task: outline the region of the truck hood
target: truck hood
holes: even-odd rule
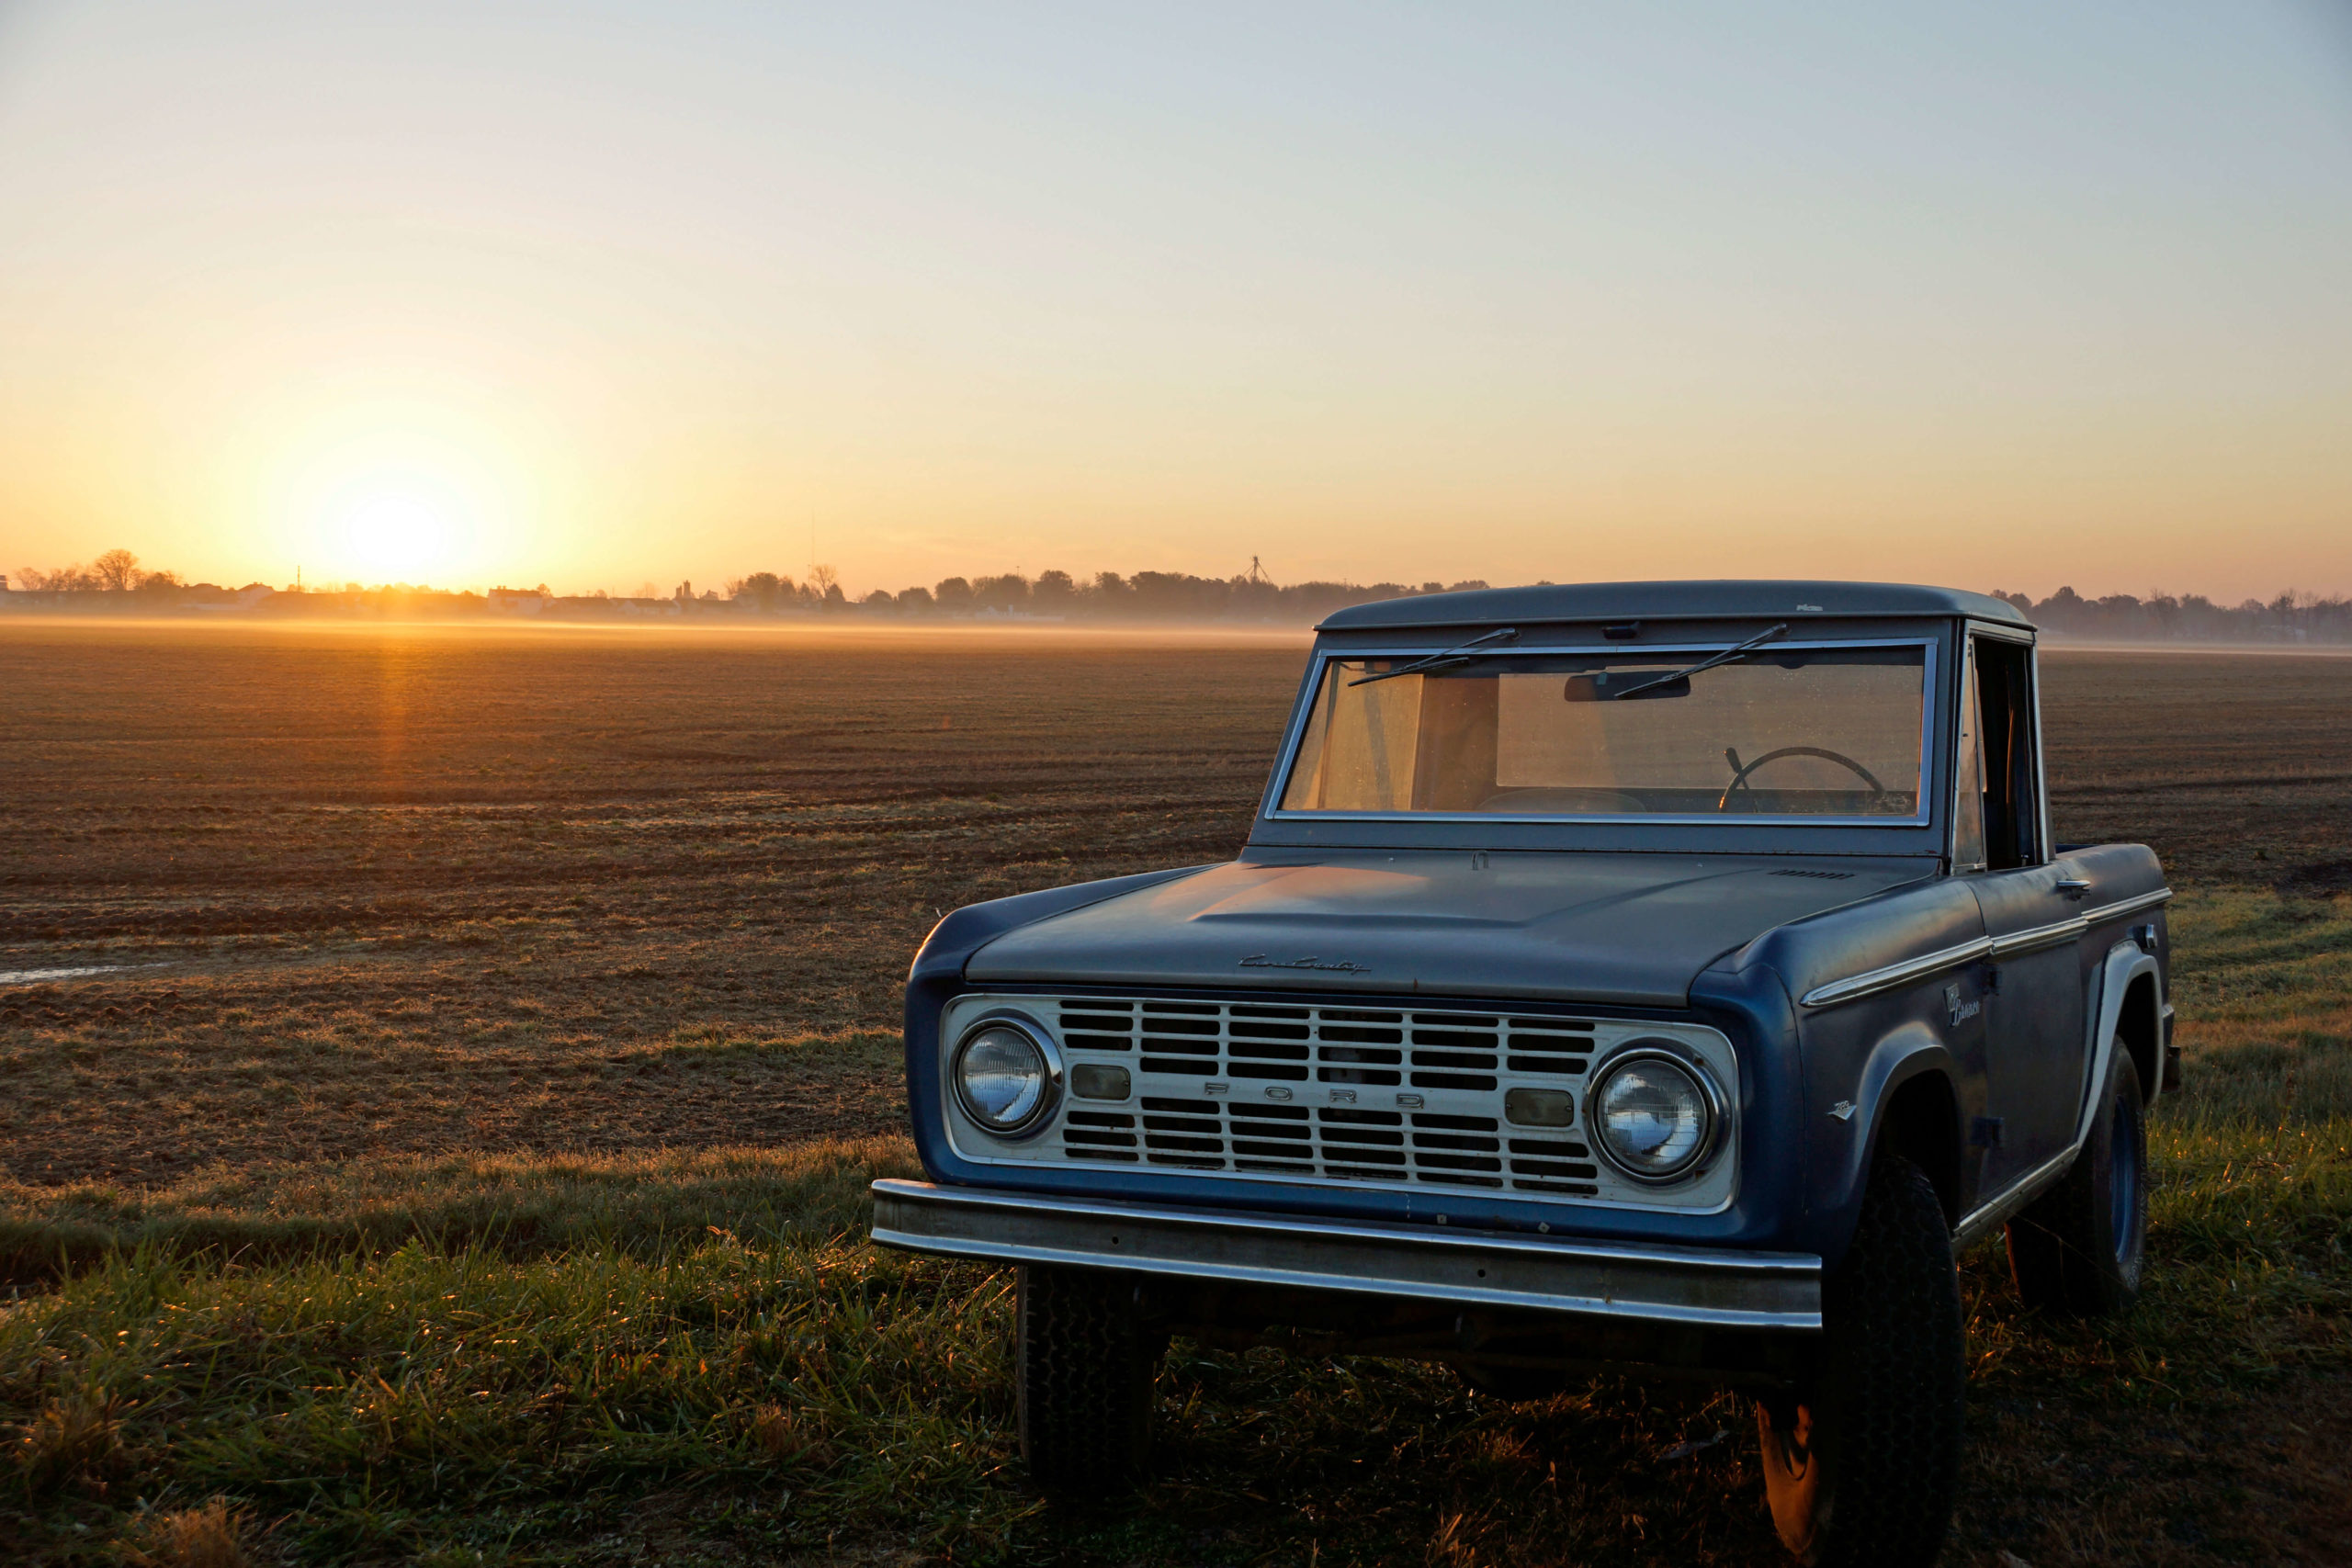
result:
[[[971,981],[1165,987],[1210,989],[1270,988],[1571,999],[1655,1007],[1684,1007],[1694,977],[1718,959],[1780,924],[1871,897],[1933,874],[1933,862],[1891,859],[1557,852],[1478,852],[1453,851],[1341,852],[1293,859],[1242,859],[1020,926],[981,947],[966,964]]]

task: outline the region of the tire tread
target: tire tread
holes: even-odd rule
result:
[[[1847,1269],[1833,1282],[1826,1305],[1834,1332],[1844,1337],[1839,1497],[1820,1562],[1829,1565],[1926,1565],[1934,1562],[1949,1531],[1963,1438],[1965,1395],[1964,1330],[1949,1227],[1931,1181],[1908,1159],[1887,1158],[1875,1169]]]
[[[1810,1394],[1813,1457],[1802,1474],[1779,1483],[1770,1461],[1775,1421],[1793,1417],[1793,1405],[1777,1417],[1759,1405],[1770,1491],[1783,1540],[1803,1562],[1831,1568],[1928,1568],[1949,1535],[1963,1438],[1965,1398],[1964,1326],[1947,1220],[1933,1186],[1918,1165],[1888,1154],[1874,1164],[1848,1256],[1826,1283],[1821,1359]]]
[[[1016,1388],[1021,1450],[1035,1481],[1047,1492],[1074,1496],[1100,1495],[1126,1491],[1143,1480],[1148,1461],[1154,1375],[1162,1344],[1147,1331],[1134,1303],[1132,1281],[1121,1276],[1085,1270],[1025,1266],[1018,1271]]]

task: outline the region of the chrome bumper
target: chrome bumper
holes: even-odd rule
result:
[[[1303,1288],[1720,1327],[1816,1330],[1821,1326],[1821,1260],[1814,1256],[1514,1235],[1260,1213],[1190,1209],[1051,1197],[886,1179],[873,1183],[875,1243],[911,1251],[993,1261],[1090,1267],[1266,1286]]]

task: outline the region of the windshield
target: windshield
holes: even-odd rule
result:
[[[1529,816],[1781,815],[1914,818],[1918,812],[1925,709],[1925,648],[1916,645],[1792,649],[1765,646],[1709,669],[1690,670],[1715,649],[1581,654],[1483,654],[1453,667],[1368,681],[1417,657],[1333,660],[1327,663],[1281,803],[1283,811],[1371,813],[1435,812]]]

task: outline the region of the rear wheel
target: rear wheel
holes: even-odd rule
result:
[[[2013,1277],[2026,1304],[2070,1315],[2102,1316],[2128,1309],[2137,1298],[2143,1270],[2147,1195],[2145,1128],[2138,1070],[2128,1052],[2113,1048],[2087,1139],[2064,1179],[2009,1224],[2007,1234]]]
[[[1824,1286],[1824,1331],[1818,1364],[1808,1388],[1758,1403],[1758,1429],[1769,1505],[1783,1543],[1807,1564],[1924,1568],[1934,1560],[1947,1535],[1957,1482],[1964,1404],[1963,1328],[1949,1227],[1933,1187],[1917,1165],[1886,1155],[1874,1167],[1849,1255]]]
[[[1167,1337],[1150,1330],[1136,1304],[1133,1280],[1113,1272],[1029,1266],[1017,1273],[1016,1391],[1020,1445],[1034,1479],[1046,1491],[1076,1499],[1126,1491],[1143,1479],[1148,1463],[1155,1378]]]

